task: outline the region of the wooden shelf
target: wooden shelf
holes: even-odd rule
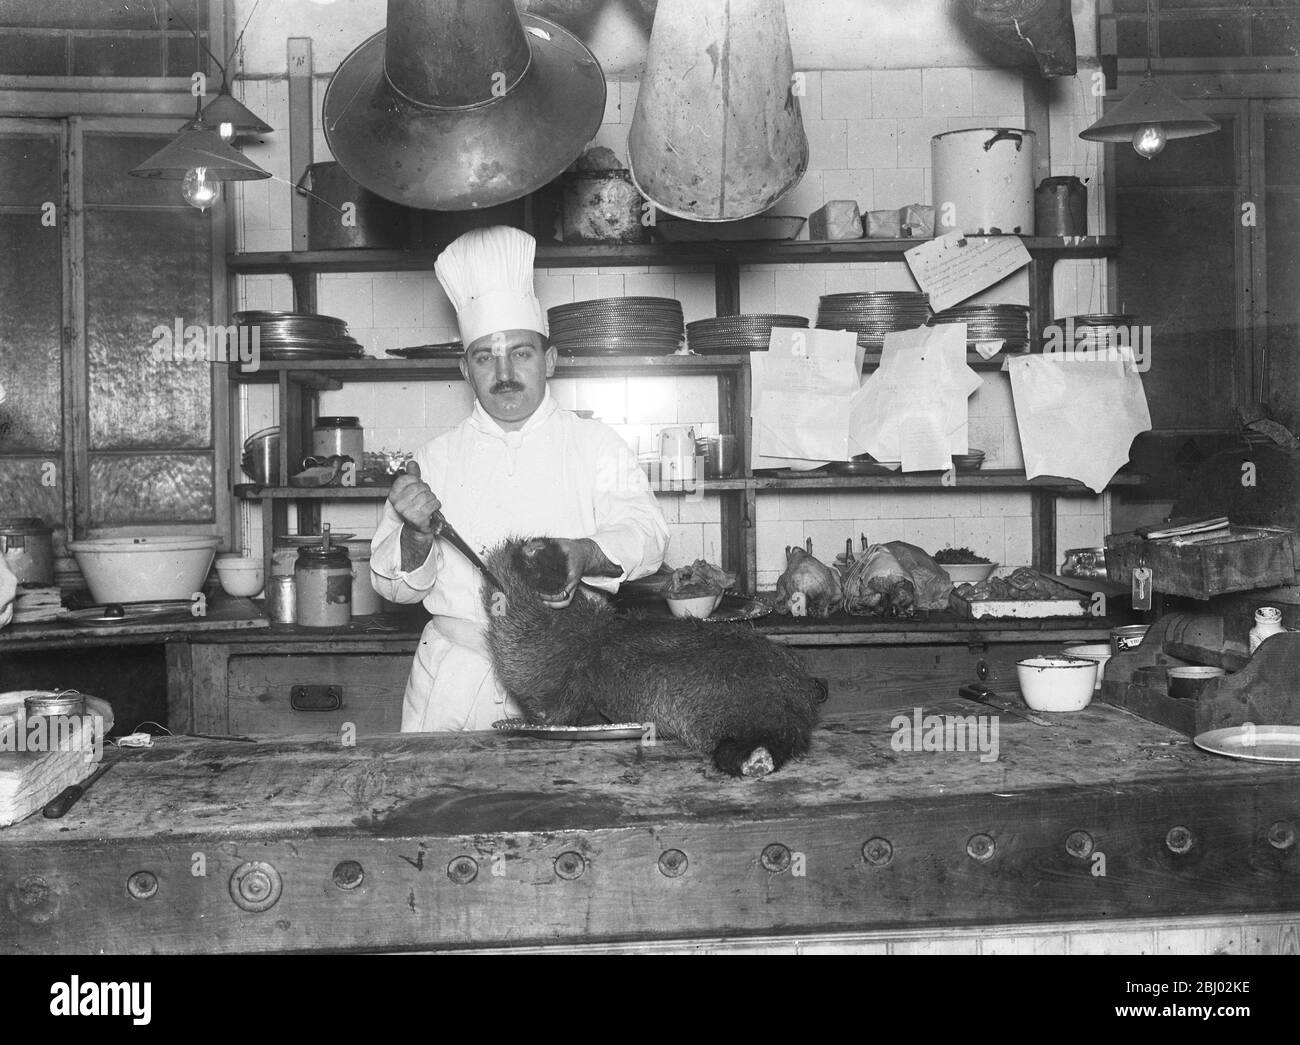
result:
[[[942,481],[943,473],[934,472],[916,473],[892,473],[887,475],[841,476],[818,474],[796,477],[754,476],[752,481],[759,492],[767,490],[818,490],[927,489],[1001,491],[1039,491],[1061,493],[1091,494],[1091,490],[1079,481],[1061,477],[1043,476],[1030,479],[1022,472],[1011,470],[981,470],[957,473],[955,484],[945,485]],[[1130,487],[1143,485],[1147,478],[1142,475],[1121,473],[1112,478],[1107,488],[1121,486]]]
[[[368,357],[342,360],[298,361],[273,360],[263,361],[258,371],[245,373],[235,363],[229,367],[230,380],[240,383],[264,383],[276,381],[281,373],[287,373],[289,381],[311,387],[338,387],[337,382],[346,380],[370,382],[423,380],[461,380],[458,359],[434,360],[413,360]],[[637,373],[667,376],[709,375],[734,373],[749,363],[745,355],[672,355],[659,356],[559,357],[556,369],[556,377]]]
[[[914,239],[864,240],[661,243],[634,245],[558,245],[539,243],[534,264],[539,268],[562,267],[611,267],[652,265],[852,263],[901,260],[906,251],[926,241]],[[240,274],[411,271],[431,271],[437,254],[433,251],[346,249],[338,250],[233,253],[227,256],[229,270]],[[1057,258],[1109,257],[1118,251],[1121,239],[1116,236],[1089,236],[1072,244],[1058,237],[1021,237],[1029,253]]]
[[[253,483],[241,483],[232,487],[235,497],[250,501],[269,500],[386,500],[390,491],[390,486],[366,485],[351,487],[334,486],[305,488],[261,486]],[[744,491],[754,481],[743,478],[704,480],[698,484],[691,484],[686,488],[674,488],[670,486],[651,487],[656,496],[686,496],[725,492]]]

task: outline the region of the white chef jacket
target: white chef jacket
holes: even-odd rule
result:
[[[558,408],[548,389],[539,407],[519,431],[506,431],[476,402],[471,415],[453,431],[433,439],[414,454],[422,476],[441,502],[444,516],[480,556],[508,537],[592,538],[609,560],[624,569],[620,578],[588,578],[590,586],[614,592],[620,583],[656,572],[662,561],[668,538],[667,525],[635,456],[612,428]],[[402,731],[488,730],[494,720],[521,714],[496,681],[485,646],[486,613],[481,600],[481,575],[457,549],[437,539],[426,561],[414,570],[402,571],[400,541],[402,521],[388,502],[372,543],[371,578],[376,592],[397,604],[422,601],[433,617],[423,632],[404,694]]]

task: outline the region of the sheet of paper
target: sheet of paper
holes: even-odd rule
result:
[[[852,402],[861,385],[861,364],[863,353],[853,332],[818,330],[796,330],[777,328],[772,332],[769,352],[763,366],[761,382],[754,382],[756,404],[755,436],[760,454],[767,458],[802,459],[812,461],[847,460],[850,456],[850,418]]]
[[[751,440],[751,468],[756,469],[788,469],[800,471],[811,470],[828,463],[826,460],[817,461],[794,458],[784,458],[765,455],[760,452],[758,434],[760,430],[759,421],[759,396],[751,395],[751,417],[754,436]],[[750,353],[750,361],[753,389],[762,389],[764,380],[765,366],[768,357],[768,351]]]
[[[926,242],[905,252],[905,258],[918,284],[929,295],[931,307],[936,311],[950,308],[1001,280],[1029,263],[1031,259],[1018,236],[967,237],[957,231]]]
[[[943,420],[937,411],[913,414],[906,418],[901,428],[901,459],[903,472],[924,471],[939,471],[948,469],[952,465],[948,434]]]
[[[1134,436],[1151,428],[1151,420],[1140,376],[1126,361],[1098,359],[1068,360],[1056,355],[1013,356],[1008,362],[1017,424],[1028,477],[1051,475],[1077,479],[1099,494],[1128,458]]]

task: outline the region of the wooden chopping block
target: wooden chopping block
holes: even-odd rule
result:
[[[1211,681],[1201,692],[1196,702],[1196,728],[1199,732],[1251,723],[1258,725],[1300,725],[1300,688],[1296,685],[1300,674],[1300,633],[1283,632],[1266,638],[1241,671]]]
[[[837,240],[863,238],[862,217],[857,202],[850,200],[835,200],[827,203],[809,215],[809,239],[814,240]]]
[[[67,730],[58,750],[44,751],[15,750],[18,736],[27,734],[23,700],[28,691],[0,694],[0,729],[8,728],[0,740],[0,828],[16,823],[38,810],[67,787],[81,782],[98,767],[92,759],[92,744],[97,738],[83,734],[83,730],[97,728],[92,717],[97,715],[102,721],[99,743],[112,728],[114,720],[111,705],[97,697],[87,696],[85,716],[72,716],[67,719]]]

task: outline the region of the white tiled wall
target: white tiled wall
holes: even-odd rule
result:
[[[862,212],[930,201],[930,135],[964,127],[1022,125],[1025,118],[1020,74],[998,69],[906,69],[902,70],[806,72],[801,108],[810,147],[810,170],[773,212],[806,215],[831,199],[856,199]],[[784,566],[784,547],[812,538],[818,554],[835,555],[847,539],[865,533],[870,540],[906,539],[932,551],[945,545],[965,545],[1010,567],[1030,562],[1029,495],[957,491],[938,493],[765,493],[758,499],[757,540],[760,585],[771,586]],[[370,355],[383,357],[385,349],[444,340],[456,336],[454,314],[432,273],[329,274],[319,278],[320,311],[344,318]],[[717,431],[717,394],[713,378],[633,378],[554,381],[553,394],[566,408],[594,410],[641,451],[651,447],[658,427],[689,422]],[[352,385],[321,397],[321,412],[361,416],[368,446],[413,448],[463,419],[471,403],[467,387],[457,381],[418,385]],[[916,289],[905,263],[742,267],[741,304],[746,309],[815,316],[819,296],[849,290]],[[623,294],[672,296],[681,299],[687,321],[714,315],[714,289],[711,269],[682,267],[538,270],[535,287],[544,306]],[[245,151],[276,180],[241,183],[236,201],[241,250],[290,250],[288,135],[279,132]],[[1101,228],[1100,149],[1076,136],[1099,112],[1086,69],[1077,78],[1053,82],[1052,173],[1077,175],[1089,185],[1090,230]],[[986,450],[988,467],[1023,467],[1008,378],[1002,373],[982,373],[983,385],[970,401],[970,445]],[[718,498],[694,502],[664,497],[671,529],[670,564],[720,556]],[[1095,261],[1058,263],[1055,276],[1057,315],[1104,307],[1104,267]],[[1061,499],[1058,519],[1059,549],[1100,544],[1105,531],[1104,498]],[[628,131],[638,94],[635,80],[610,80],[604,122],[595,139],[626,160]],[[287,85],[283,80],[242,82],[243,100],[275,127],[287,127]],[[287,277],[255,276],[242,279],[241,308],[291,309],[293,305]],[[369,534],[376,524],[378,505],[335,502],[324,509],[334,527]],[[245,432],[274,423],[273,393],[264,387],[247,388]],[[1022,273],[983,297],[1025,303],[1027,291]],[[330,159],[319,124],[325,78],[317,82],[315,160]]]

